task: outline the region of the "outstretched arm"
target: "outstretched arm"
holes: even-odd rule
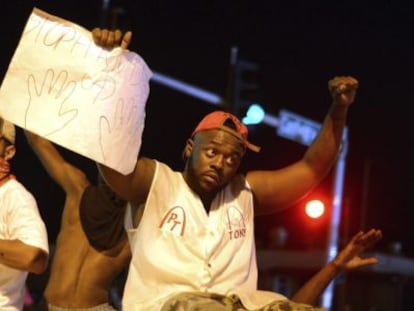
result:
[[[27,271],[32,273],[39,274],[43,273],[46,269],[48,264],[48,260],[49,256],[48,253],[40,248],[27,244],[17,239],[13,240],[6,240],[0,239],[0,264],[2,264],[18,270]]]
[[[330,262],[326,265],[307,282],[295,293],[291,300],[300,303],[304,303],[314,305],[329,283],[342,271],[348,271],[357,269],[366,266],[375,264],[379,261],[374,257],[364,258],[360,257],[361,254],[380,240],[382,236],[382,232],[376,229],[372,229],[367,232],[360,231],[355,235],[342,251],[338,253],[334,260]]]
[[[77,189],[83,189],[89,183],[86,176],[83,172],[64,160],[62,156],[51,142],[31,132],[24,130],[28,142],[31,147],[41,162],[47,172],[54,181],[59,184],[62,189],[67,193],[77,191]]]
[[[333,102],[323,122],[321,129],[313,142],[307,150],[301,160],[287,167],[278,170],[268,171],[253,171],[248,173],[247,179],[253,191],[255,198],[255,215],[276,212],[288,207],[304,196],[318,184],[329,172],[336,160],[340,150],[345,125],[349,106],[354,102],[355,97],[358,86],[358,81],[352,77],[344,76],[338,76],[329,81],[328,86]]]

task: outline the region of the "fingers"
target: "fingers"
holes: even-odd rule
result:
[[[366,249],[371,247],[376,243],[382,238],[382,234],[381,230],[375,229],[371,229],[367,232],[363,232],[361,231],[353,237],[352,242],[353,243],[360,246],[361,248]]]
[[[351,76],[336,76],[328,82],[328,87],[331,88],[337,87],[343,85],[350,86],[356,88],[360,85],[359,84],[358,80]]]
[[[349,76],[338,76],[331,79],[328,83],[328,87],[330,92],[334,94],[339,94],[352,91],[356,91],[358,89],[359,85],[359,84],[358,80],[353,77]]]
[[[132,37],[132,33],[133,32],[129,31],[127,32],[126,32],[122,39],[121,46],[121,48],[126,49],[127,49],[131,41]]]
[[[368,232],[367,233],[365,237],[364,236],[365,240],[366,248],[373,246],[376,243],[382,238],[382,234],[381,230],[373,229],[372,229]]]
[[[360,267],[364,266],[373,265],[378,263],[378,259],[374,257],[370,257],[368,258],[361,258],[359,264]]]
[[[102,29],[101,32],[101,45],[105,47],[112,47],[113,42],[113,36],[112,36],[110,31],[106,29]]]
[[[121,46],[121,48],[126,49],[129,45],[131,41],[132,36],[132,32],[130,30],[124,34],[118,29],[116,30],[112,30],[97,28],[92,29],[92,35],[93,39],[96,44],[106,48],[112,48],[117,46]]]
[[[92,31],[92,35],[93,39],[96,44],[100,45],[101,41],[101,29],[99,28],[94,28]]]
[[[117,43],[121,42],[122,38],[122,32],[118,29],[114,31],[113,32],[113,40],[114,42],[112,43]]]
[[[365,242],[370,242],[377,241],[382,238],[382,234],[381,230],[375,229],[370,229],[369,231],[362,235],[361,239]]]
[[[361,238],[364,234],[364,232],[362,231],[360,231],[352,237],[351,242],[351,243],[355,243],[361,239]]]

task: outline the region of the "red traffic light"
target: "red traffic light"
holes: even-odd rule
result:
[[[309,201],[305,204],[305,211],[307,216],[311,218],[316,219],[320,218],[324,213],[325,211],[325,206],[324,202],[318,199],[314,199]]]

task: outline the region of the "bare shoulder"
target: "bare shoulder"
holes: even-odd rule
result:
[[[122,177],[122,187],[117,188],[118,193],[120,193],[125,199],[134,204],[140,204],[145,202],[151,186],[155,172],[156,166],[156,161],[152,159],[144,157],[140,157],[137,161],[135,169],[130,175]]]
[[[136,171],[141,177],[153,179],[152,178],[155,172],[156,166],[156,160],[150,158],[144,157],[140,157],[137,162],[136,169]]]

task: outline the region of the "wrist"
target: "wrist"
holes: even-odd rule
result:
[[[333,101],[329,111],[329,114],[333,120],[345,120],[346,118],[349,106],[344,104],[337,103],[336,101]]]
[[[345,265],[341,264],[336,258],[334,259],[329,263],[333,269],[335,269],[336,272],[340,272],[344,270],[344,266]]]

